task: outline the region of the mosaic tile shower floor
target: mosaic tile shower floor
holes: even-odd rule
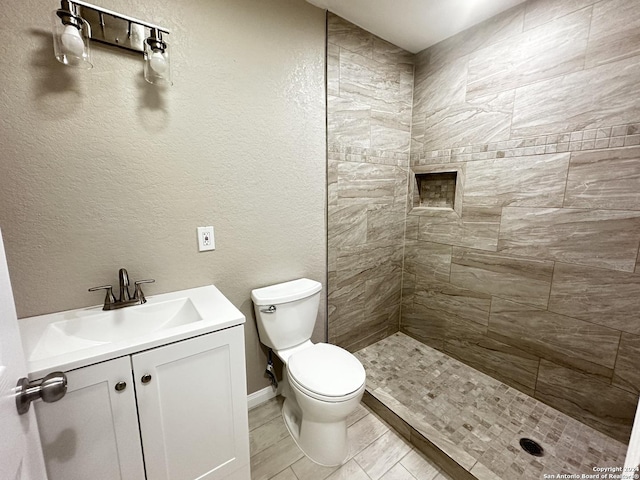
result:
[[[571,475],[594,474],[594,467],[619,467],[623,466],[627,446],[512,388],[402,333],[397,333],[355,353],[362,362],[367,372],[367,391],[394,413],[478,479],[537,480],[544,478],[561,478],[560,474]],[[544,449],[543,457],[534,457],[522,450],[518,442],[524,436],[539,442]]]

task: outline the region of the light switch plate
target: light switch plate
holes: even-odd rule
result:
[[[197,227],[197,231],[198,243],[199,251],[215,250],[214,229],[214,226],[207,226],[203,227]]]

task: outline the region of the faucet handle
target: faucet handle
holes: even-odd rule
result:
[[[108,307],[116,302],[115,296],[114,296],[111,285],[106,285],[102,286],[94,287],[88,289],[89,292],[96,291],[104,289],[106,290],[106,294],[104,302],[103,310],[108,310]]]
[[[146,303],[146,299],[142,290],[140,286],[142,284],[150,283],[154,283],[156,281],[153,279],[146,279],[144,280],[139,280],[134,282],[135,286],[134,298],[135,300],[139,300],[141,304]]]

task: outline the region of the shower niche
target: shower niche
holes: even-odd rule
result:
[[[427,215],[443,215],[456,214],[460,216],[461,210],[463,185],[464,181],[464,164],[451,163],[451,164],[416,166],[412,168],[413,179],[411,196],[412,200],[412,208],[410,214]]]
[[[455,192],[456,188],[457,172],[442,172],[438,173],[428,173],[416,174],[416,180],[418,189],[419,203],[419,207],[434,208],[447,208],[453,210],[455,202]]]

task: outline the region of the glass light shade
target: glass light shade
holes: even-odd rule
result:
[[[169,52],[168,45],[163,42],[165,46],[163,49],[158,48],[154,48],[145,41],[144,64],[144,77],[147,82],[156,85],[172,86]]]
[[[66,65],[80,68],[89,69],[93,67],[91,60],[91,55],[89,43],[90,33],[90,26],[85,20],[78,16],[74,16],[69,12],[62,10],[55,10],[52,16],[52,26],[54,49],[55,56],[58,61]],[[69,19],[73,21],[63,21],[63,18]],[[62,16],[58,14],[61,12]]]

